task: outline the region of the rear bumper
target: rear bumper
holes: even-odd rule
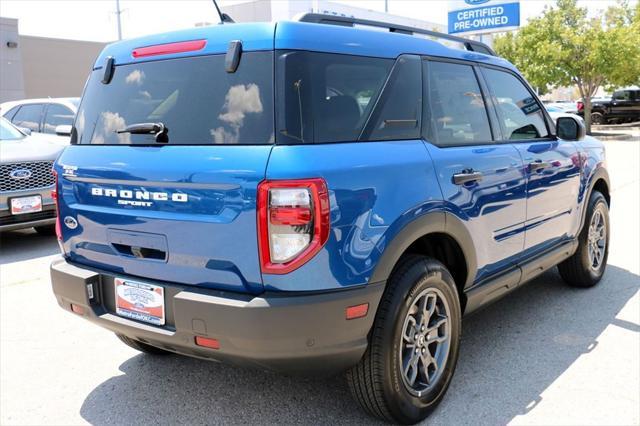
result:
[[[6,211],[0,212],[0,232],[27,228],[32,227],[52,225],[55,224],[56,218],[56,214],[55,205],[52,204],[48,205],[43,205],[43,209],[41,212],[18,215],[12,215]]]
[[[274,294],[257,296],[241,295],[215,290],[157,283],[165,286],[165,304],[167,325],[160,327],[116,316],[113,306],[113,275],[71,264],[60,258],[51,264],[51,274],[53,291],[60,306],[70,312],[72,303],[84,308],[84,318],[110,330],[154,346],[184,355],[268,369],[285,373],[330,374],[341,372],[356,364],[362,356],[367,346],[367,336],[384,289],[384,283],[372,284],[356,289],[320,294],[284,296]],[[345,320],[345,308],[369,302],[369,311],[365,317],[352,320]],[[221,348],[214,350],[195,345],[195,336],[204,336],[217,339]],[[93,284],[95,299],[88,300],[87,284]]]

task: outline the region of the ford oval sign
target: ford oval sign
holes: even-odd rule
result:
[[[11,178],[19,180],[20,179],[27,179],[31,177],[32,176],[32,172],[28,169],[15,169],[8,174]]]
[[[466,3],[470,5],[477,5],[485,3],[491,0],[464,0],[465,2]]]

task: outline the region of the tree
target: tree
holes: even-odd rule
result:
[[[497,38],[494,43],[495,50],[521,70],[530,83],[544,93],[554,86],[577,86],[584,103],[585,122],[589,133],[591,124],[591,100],[600,86],[617,87],[640,83],[640,2],[634,8],[630,7],[627,0],[620,0],[603,14],[592,18],[588,18],[586,8],[578,7],[576,0],[558,0],[557,7],[547,7],[541,16],[531,20],[516,33],[508,33]]]

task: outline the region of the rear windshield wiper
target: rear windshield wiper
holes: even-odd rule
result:
[[[124,129],[116,130],[116,133],[120,134],[124,133],[137,134],[148,134],[155,135],[156,142],[161,143],[168,143],[168,129],[163,123],[160,122],[156,123],[136,123],[126,126]]]

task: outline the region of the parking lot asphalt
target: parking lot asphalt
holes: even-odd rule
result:
[[[47,267],[58,251],[55,238],[43,238],[30,230],[2,234],[0,243],[0,424],[218,424],[222,423],[263,424],[359,424],[375,422],[363,413],[349,394],[344,378],[296,378],[171,355],[162,357],[143,355],[122,344],[113,334],[59,309],[51,291]],[[460,360],[447,397],[426,423],[437,424],[609,424],[640,425],[640,138],[631,141],[607,142],[609,168],[613,186],[611,250],[607,272],[602,282],[593,289],[582,290],[566,287],[554,270],[464,321]]]

